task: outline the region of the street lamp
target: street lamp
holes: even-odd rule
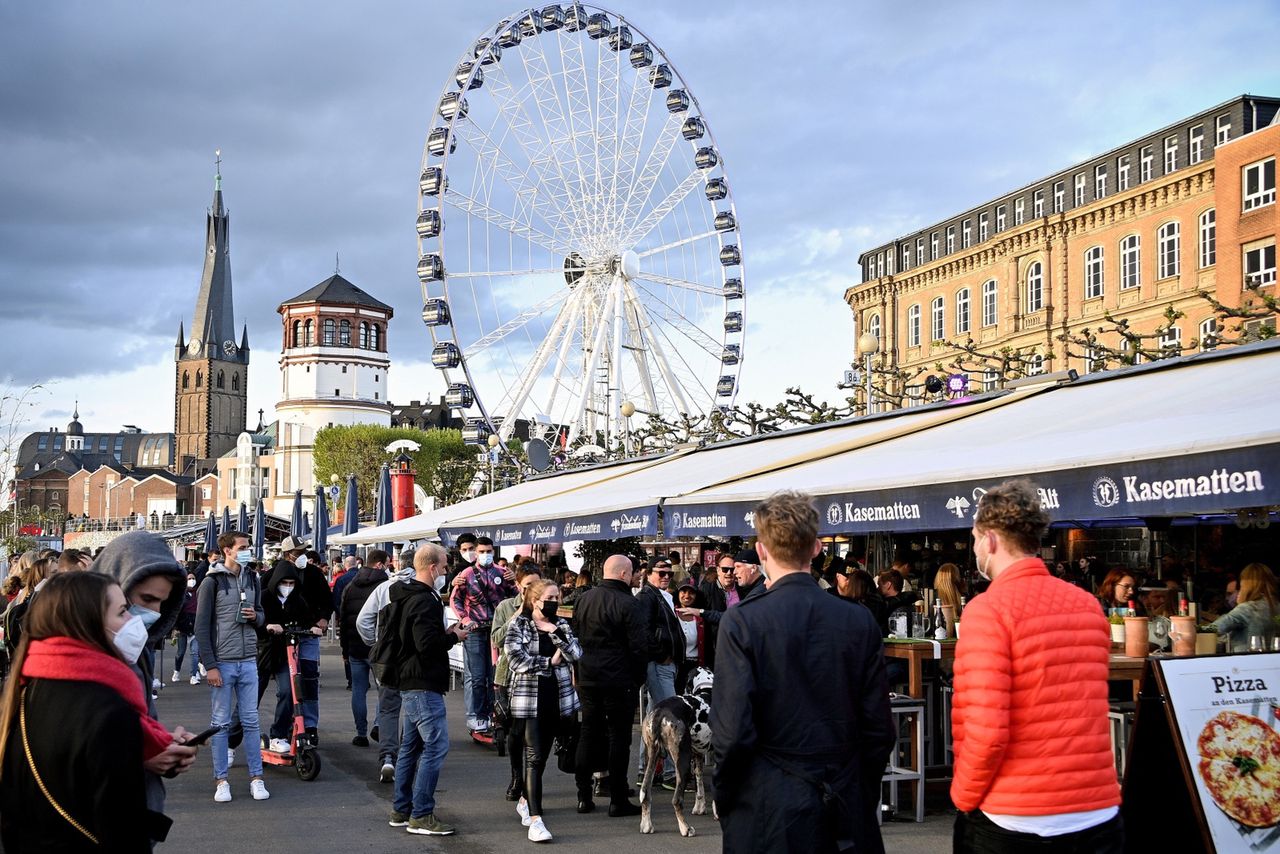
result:
[[[491,433],[488,437],[487,442],[489,449],[489,485],[491,494],[494,490],[494,477],[497,449],[501,443],[500,437],[496,434]]]
[[[636,413],[636,408],[633,402],[628,400],[623,402],[620,407],[620,413],[626,422],[624,441],[624,455],[629,458],[632,452],[630,430],[630,418]]]
[[[859,336],[856,343],[858,355],[863,359],[866,387],[866,410],[869,415],[872,410],[872,361],[880,346],[880,339],[875,335],[868,332]]]

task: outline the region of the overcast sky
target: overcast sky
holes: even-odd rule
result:
[[[32,416],[32,430],[62,425],[77,396],[87,430],[112,431],[127,423],[163,432],[173,429],[172,348],[180,319],[190,326],[202,266],[204,215],[211,198],[214,148],[223,149],[224,192],[231,215],[236,324],[247,323],[253,351],[249,404],[271,413],[278,395],[279,303],[329,276],[340,252],[342,274],[398,310],[390,331],[393,401],[430,398],[442,391],[419,314],[414,222],[419,159],[435,102],[461,51],[515,6],[485,0],[354,3],[276,2],[98,2],[0,2],[0,384],[49,386]],[[852,325],[842,291],[857,279],[857,255],[866,249],[1241,93],[1280,95],[1280,7],[1272,0],[1232,3],[1164,2],[1157,13],[1119,11],[1116,3],[969,3],[841,2],[794,4],[740,0],[731,4],[620,0],[618,7],[671,55],[703,106],[728,168],[742,228],[748,283],[746,358],[740,400],[775,401],[790,383],[829,397],[851,357]]]

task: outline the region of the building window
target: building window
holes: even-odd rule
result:
[[[1021,197],[1015,200],[1015,225],[1022,225],[1025,218],[1025,199]]]
[[[196,375],[195,386],[197,390],[203,387],[203,375],[202,370],[197,370]]]
[[[335,320],[328,318],[323,321],[322,332],[322,344],[326,346],[334,346],[336,338],[336,324]]]
[[[1172,326],[1160,336],[1159,343],[1162,358],[1177,357],[1181,352],[1181,329],[1176,326]]]
[[[1139,182],[1145,182],[1150,181],[1153,176],[1153,146],[1145,146],[1140,149],[1140,173]]]
[[[1128,189],[1130,185],[1130,155],[1123,155],[1118,158],[1117,163],[1117,190],[1122,192]]]
[[[374,378],[376,384],[380,381],[380,375],[379,375],[375,373]]]
[[[1216,210],[1211,208],[1199,216],[1199,226],[1200,268],[1212,266],[1216,263]]]
[[[904,271],[910,268],[910,256],[911,254],[909,245],[904,245],[902,248],[902,268]]]
[[[375,324],[371,325],[370,338],[370,350],[378,351],[382,349],[381,345],[382,331],[381,327]]]
[[[1244,167],[1242,184],[1244,193],[1243,206],[1243,211],[1249,211],[1265,205],[1274,203],[1276,195],[1275,168],[1275,158],[1273,157]]]
[[[868,330],[878,341],[881,340],[881,319],[879,314],[875,313],[870,316],[868,323]]]
[[[379,400],[379,393],[377,392],[375,392],[375,400]]]
[[[884,273],[884,253],[882,252],[876,256],[876,273],[877,277],[883,277]],[[372,347],[369,349],[376,349],[376,347]]]
[[[1106,196],[1107,192],[1106,186],[1107,184],[1107,168],[1105,164],[1099,164],[1095,169],[1095,199],[1100,199]]]
[[[970,330],[970,290],[967,288],[963,288],[956,293],[956,334],[967,334]]]
[[[1079,207],[1085,205],[1085,199],[1086,177],[1084,173],[1078,173],[1074,179],[1074,184],[1073,207]]]
[[[181,384],[181,388],[186,391],[189,387],[189,372],[184,371],[182,375]]]
[[[1198,164],[1203,158],[1204,125],[1198,125],[1190,129],[1189,138],[1189,164]]]
[[[1246,250],[1244,256],[1244,281],[1246,287],[1258,287],[1275,284],[1276,280],[1276,262],[1275,243]]]
[[[987,370],[983,372],[982,384],[984,392],[995,391],[998,386],[998,373],[994,370]]]
[[[1158,231],[1158,267],[1157,280],[1179,275],[1180,225],[1175,221],[1164,224]]]
[[[937,232],[931,233],[931,260],[936,260],[939,256],[939,236]]]
[[[301,321],[295,320],[292,327],[292,347],[299,347],[303,345],[302,332],[302,326]]]
[[[1060,213],[1064,211],[1065,193],[1065,181],[1054,182],[1053,189],[1053,213]]]
[[[1044,216],[1044,190],[1040,189],[1035,191],[1033,198],[1033,214],[1035,218],[1040,218]]]
[[[225,389],[225,373],[220,370],[217,375],[216,382],[216,387],[219,389]]]
[[[369,349],[369,324],[365,322],[361,322],[359,328],[359,349]]]
[[[1229,114],[1225,114],[1217,117],[1216,122],[1216,145],[1221,145],[1229,141],[1231,128],[1231,118]]]
[[[1164,174],[1169,174],[1177,169],[1177,161],[1178,139],[1177,135],[1173,135],[1165,138],[1164,145]]]
[[[239,391],[240,387],[238,373],[233,373],[232,380],[232,391]]]
[[[996,209],[996,224],[995,228],[997,233],[1002,232],[1006,226],[1006,219],[1007,205],[999,205]]]
[[[916,239],[916,260],[917,266],[924,263],[924,251],[923,236]]]
[[[343,364],[341,373],[346,374],[348,371],[348,366]]]
[[[1121,290],[1140,286],[1140,237],[1136,235],[1131,235],[1121,240]]]
[[[351,326],[350,322],[346,320],[342,320],[339,325],[339,346],[349,347],[351,343]]]
[[[1026,279],[1026,304],[1025,313],[1037,312],[1043,308],[1043,268],[1041,262],[1035,261],[1028,268]]]
[[[947,254],[953,253],[955,249],[955,225],[947,226],[946,233],[946,250]]]
[[[314,321],[309,319],[304,322],[304,346],[311,347],[315,345],[315,330]]]
[[[1043,355],[1036,354],[1029,357],[1027,361],[1027,376],[1033,376],[1042,375],[1045,371],[1045,360]]]
[[[979,242],[985,242],[989,236],[989,216],[985,211],[979,214]]]
[[[336,388],[335,387],[334,396],[336,397],[340,396],[340,389]]]
[[[1104,292],[1104,251],[1102,246],[1095,246],[1085,252],[1085,299],[1101,297]]]
[[[1218,343],[1217,335],[1218,331],[1217,317],[1210,317],[1201,323],[1199,327],[1199,348],[1202,352],[1215,349]]]
[[[921,308],[918,303],[909,307],[907,314],[908,347],[919,347],[921,338]]]
[[[937,341],[945,338],[944,319],[944,300],[940,295],[931,302],[931,341]]]
[[[995,326],[997,322],[997,292],[998,286],[995,278],[985,282],[982,287],[982,326],[987,327]]]
[[[62,450],[63,444],[63,438],[61,434],[57,434],[54,438],[53,449],[54,451],[58,451]]]
[[[212,487],[208,485],[202,486],[202,496],[203,500],[207,501],[211,499],[212,495]]]

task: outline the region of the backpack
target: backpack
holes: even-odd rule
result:
[[[385,605],[378,613],[378,634],[369,654],[370,668],[380,685],[390,688],[399,688],[399,663],[402,657],[401,618],[403,610],[403,600]]]

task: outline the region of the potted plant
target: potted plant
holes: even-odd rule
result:
[[[1196,642],[1195,650],[1196,654],[1212,654],[1217,652],[1218,631],[1212,624],[1203,624],[1197,627]]]
[[[1112,613],[1108,618],[1110,625],[1112,642],[1116,644],[1123,644],[1125,641],[1124,617],[1117,613]]]

